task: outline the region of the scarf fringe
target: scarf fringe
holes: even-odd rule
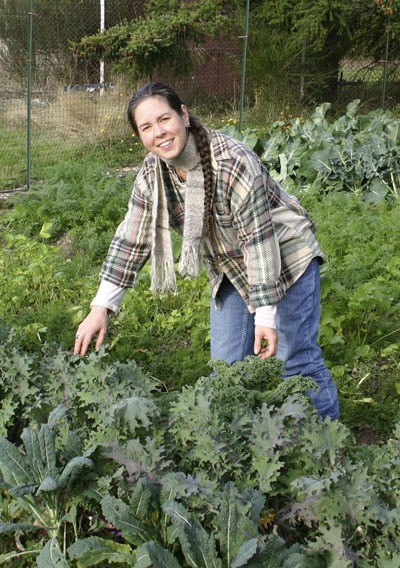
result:
[[[184,276],[188,276],[194,278],[198,273],[201,267],[201,255],[199,251],[199,244],[188,244],[184,243],[182,248],[180,260],[178,269],[180,274]]]
[[[167,260],[163,259],[157,259],[153,254],[152,261],[152,268],[151,272],[152,276],[151,287],[151,291],[153,294],[158,293],[171,293],[175,294],[177,292],[176,277],[173,264]]]

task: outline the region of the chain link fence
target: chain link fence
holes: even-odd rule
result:
[[[26,184],[30,176],[27,143],[29,138],[32,158],[32,176],[38,177],[36,165],[43,162],[42,157],[46,156],[45,162],[49,164],[94,142],[103,142],[112,122],[116,131],[127,129],[124,108],[126,97],[122,87],[119,91],[112,67],[101,69],[100,65],[78,60],[74,57],[70,42],[98,32],[101,25],[101,4],[99,0],[64,0],[60,2],[48,2],[44,0],[0,0],[0,146],[5,164],[0,175],[0,189]],[[127,19],[136,18],[143,13],[143,0],[110,0],[104,3],[105,21],[110,26]]]
[[[338,86],[338,100],[345,102],[355,99],[359,99],[363,102],[370,108],[376,108],[381,107],[393,110],[400,101],[400,61],[399,54],[390,51],[386,59],[377,60],[371,57],[366,57],[353,59],[349,58],[344,59],[341,63],[339,71]]]
[[[34,178],[41,176],[36,164],[43,163],[42,156],[46,155],[46,165],[68,156],[69,149],[74,156],[89,145],[110,143],[113,138],[128,139],[131,135],[126,117],[127,103],[137,84],[118,74],[110,64],[89,63],[75,58],[70,43],[100,31],[103,22],[107,28],[126,20],[131,20],[143,15],[146,0],[63,0],[57,3],[44,0],[0,0],[0,146],[5,164],[0,173],[0,191],[30,182],[30,169]],[[228,41],[223,38],[209,41],[205,46],[197,47],[195,53],[198,64],[186,81],[173,85],[184,89],[185,96],[194,97],[203,91],[230,98],[239,96],[241,55],[240,40]],[[26,159],[27,136],[31,150],[31,160]],[[29,50],[29,37],[33,47]],[[165,77],[155,77],[169,82]]]
[[[70,42],[98,32],[101,28],[103,15],[106,27],[142,16],[146,0],[63,0],[55,3],[44,0],[0,0],[0,151],[3,157],[0,175],[0,191],[29,183],[29,171],[36,179],[42,174],[38,167],[46,155],[46,164],[56,163],[61,157],[78,154],[90,145],[103,144],[119,137],[121,141],[131,135],[126,118],[126,105],[137,84],[125,77],[118,75],[112,65],[103,66],[75,59]],[[242,38],[234,37],[211,40],[204,46],[195,48],[197,64],[192,74],[183,81],[172,83],[189,102],[202,94],[225,100],[227,110],[239,105],[242,59]],[[357,98],[371,101],[376,108],[382,104],[382,94],[386,86],[385,77],[391,81],[391,87],[384,95],[393,102],[398,95],[392,86],[399,84],[399,61],[390,53],[390,69],[385,63],[367,59],[349,59],[341,62],[338,98],[344,102]],[[31,166],[27,156],[27,147],[31,148]],[[166,77],[155,77],[170,82]]]

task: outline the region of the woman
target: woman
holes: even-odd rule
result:
[[[319,385],[319,391],[308,393],[321,417],[338,418],[339,410],[336,387],[322,357],[317,341],[320,314],[319,263],[323,261],[323,254],[316,238],[314,224],[297,199],[287,194],[271,177],[257,155],[246,146],[223,134],[206,128],[192,115],[171,88],[154,81],[137,91],[128,106],[128,117],[133,129],[149,152],[135,181],[126,217],[117,229],[101,271],[101,282],[89,314],[77,330],[74,353],[84,356],[94,336],[96,350],[104,343],[107,330],[108,312],[116,312],[126,289],[134,286],[138,273],[150,256],[153,292],[174,290],[176,284],[170,233],[171,226],[183,236],[179,272],[194,278],[204,261],[208,269],[212,294],[211,311],[211,358],[235,362],[254,352],[262,358],[276,356],[285,362],[285,377],[296,375],[311,376]]]

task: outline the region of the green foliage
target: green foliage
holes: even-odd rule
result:
[[[312,207],[314,217],[318,225],[324,220],[324,231],[321,231],[321,242],[329,260],[329,265],[323,274],[322,289],[322,296],[324,304],[323,319],[321,331],[323,343],[327,346],[341,346],[341,355],[343,360],[348,360],[352,353],[355,358],[362,353],[376,355],[382,348],[396,342],[396,329],[393,325],[396,321],[400,296],[400,289],[398,283],[399,262],[396,256],[396,226],[399,222],[400,208],[384,202],[376,206],[367,206],[357,195],[332,195],[326,197],[323,206],[316,204]],[[362,232],[366,226],[371,233],[371,239],[366,239]]]
[[[247,508],[239,501],[240,497],[232,484],[225,488],[227,499],[223,504],[220,513],[216,518],[217,530],[213,533],[209,533],[205,530],[197,517],[175,500],[163,500],[154,484],[138,482],[140,488],[147,487],[148,499],[135,516],[132,512],[133,506],[128,507],[121,499],[106,498],[103,502],[104,515],[112,522],[114,527],[120,527],[125,540],[134,546],[138,542],[143,541],[129,554],[125,544],[117,545],[109,541],[91,538],[76,543],[68,549],[70,557],[79,559],[78,566],[89,566],[97,564],[101,559],[116,562],[126,562],[126,565],[162,567],[167,566],[174,568],[178,566],[219,567],[224,565],[233,566],[261,566],[260,561],[265,560],[269,553],[268,546],[264,547],[257,535],[257,526],[245,513]],[[281,560],[290,556],[281,539],[277,539],[281,548]],[[298,557],[305,558],[299,551]],[[229,535],[223,533],[229,529]],[[136,487],[134,493],[138,492]]]
[[[332,3],[325,0],[319,0],[311,5],[303,0],[298,1],[288,0],[280,1],[274,0],[270,2],[260,2],[254,13],[258,24],[262,18],[269,18],[270,26],[277,32],[285,32],[289,35],[291,40],[296,46],[296,50],[300,51],[304,41],[321,52],[324,47],[328,36],[339,33],[343,41],[348,40],[349,26],[351,19],[351,6],[343,0],[336,0]]]
[[[1,262],[2,266],[2,288],[6,291],[2,298],[3,310],[9,309],[12,304],[18,312],[24,306],[35,306],[43,302],[54,302],[63,294],[69,291],[65,289],[65,275],[68,270],[68,264],[60,256],[58,248],[54,246],[47,246],[43,243],[32,241],[23,235],[6,234]]]
[[[255,32],[249,34],[249,78],[253,89],[259,96],[262,92],[262,101],[274,101],[277,93],[287,93],[293,91],[291,99],[298,100],[299,96],[308,101],[333,100],[338,84],[338,69],[340,60],[353,48],[352,33],[357,21],[355,3],[350,3],[345,0],[319,0],[311,3],[306,0],[295,1],[291,0],[264,1],[253,2],[251,13],[251,28]]]
[[[389,113],[380,111],[362,115],[356,100],[342,117],[330,120],[327,105],[318,108],[308,120],[292,119],[271,124],[268,136],[261,136],[259,130],[248,130],[240,134],[231,127],[226,130],[244,141],[263,157],[272,174],[287,188],[298,195],[317,223],[319,240],[328,260],[322,271],[322,314],[320,340],[327,361],[340,388],[343,420],[357,431],[368,428],[377,436],[387,436],[398,419],[398,298],[397,228],[399,224],[398,193],[398,121]],[[0,253],[1,277],[0,315],[2,322],[23,330],[23,345],[30,351],[47,338],[70,350],[76,325],[84,317],[97,286],[97,274],[111,235],[125,210],[133,175],[108,174],[103,168],[61,164],[47,171],[50,179],[36,190],[15,198],[10,212],[2,215],[2,225],[9,232]],[[153,298],[149,290],[149,274],[145,268],[134,291],[126,294],[119,316],[110,320],[107,350],[110,361],[129,361],[134,357],[138,364],[170,391],[195,382],[199,375],[208,375],[209,343],[209,291],[205,272],[196,280],[179,279],[179,295]],[[17,397],[15,392],[8,412],[12,416]],[[17,235],[22,231],[31,238]],[[362,380],[370,371],[369,380]]]
[[[83,491],[82,474],[85,469],[94,467],[92,460],[85,456],[74,454],[75,448],[64,446],[61,459],[57,456],[56,445],[56,425],[66,412],[66,407],[60,406],[50,414],[47,424],[42,424],[40,430],[25,428],[22,433],[23,452],[1,435],[0,440],[0,470],[3,477],[3,487],[14,499],[13,514],[22,520],[32,518],[35,524],[9,523],[0,522],[0,528],[22,532],[36,530],[46,532],[47,538],[37,560],[39,568],[44,568],[52,562],[57,562],[57,566],[68,566],[60,545],[64,540],[64,549],[66,544],[67,526],[70,522],[76,535],[78,521],[76,517],[77,506],[83,499]],[[8,559],[16,559],[25,553],[10,553]],[[74,453],[70,460],[65,458]]]
[[[115,529],[122,531],[123,543],[129,543],[144,566],[150,565],[150,557],[155,566],[192,566],[226,565],[239,566],[318,566],[340,561],[342,566],[350,566],[357,559],[378,567],[381,546],[385,546],[392,561],[399,552],[395,536],[398,526],[398,506],[395,496],[399,490],[398,471],[398,430],[386,446],[376,446],[371,449],[354,446],[348,430],[339,422],[323,421],[310,414],[304,401],[295,394],[274,408],[262,404],[258,409],[242,408],[240,415],[229,419],[225,414],[225,400],[216,401],[213,390],[203,389],[201,378],[198,385],[184,388],[161,412],[164,428],[159,419],[154,420],[149,429],[133,442],[128,442],[107,455],[126,467],[128,481],[119,485],[119,498],[103,498],[103,513]],[[163,448],[154,465],[149,470],[149,436]],[[251,357],[246,363],[249,375],[259,376],[259,360]],[[90,553],[78,543],[71,548],[75,558],[82,551],[82,560],[89,563]],[[266,361],[265,370],[273,375],[274,364]],[[241,373],[234,364],[230,368],[233,378]],[[383,468],[391,468],[391,476],[384,475]]]
[[[202,374],[208,371],[210,333],[209,314],[210,293],[208,287],[208,276],[203,272],[196,280],[178,278],[179,295],[153,296],[150,290],[150,277],[146,268],[139,277],[135,290],[126,294],[117,319],[112,318],[109,334],[110,348],[113,359],[124,360],[133,357],[151,375],[163,382],[167,389],[176,389],[187,383],[192,383]]]
[[[77,559],[77,564],[78,568],[84,568],[100,564],[103,566],[109,563],[113,564],[118,563],[127,566],[136,566],[136,555],[132,553],[131,547],[127,544],[122,544],[109,539],[105,539],[98,537],[92,536],[83,540],[79,540],[68,548],[69,557],[73,560]]]
[[[79,318],[83,317],[87,307],[82,305],[83,295],[92,296],[97,284],[97,274],[89,274],[93,269],[88,261],[81,257],[65,258],[58,246],[43,243],[44,239],[39,236],[39,240],[32,240],[21,234],[4,234],[0,257],[0,284],[2,292],[0,296],[0,317],[3,325],[14,326],[18,321],[18,328],[23,331],[24,342],[29,348],[49,337],[53,341],[62,342],[67,339],[66,345],[72,344],[73,330]]]
[[[358,431],[368,430],[386,436],[400,418],[399,409],[399,394],[396,386],[398,382],[400,329],[398,323],[398,316],[400,296],[397,233],[400,211],[398,205],[383,201],[377,205],[366,205],[361,196],[343,193],[332,193],[321,201],[308,195],[306,201],[319,229],[319,239],[329,261],[322,271],[322,309],[320,331],[320,341],[324,348],[326,360],[340,388],[341,393],[342,419]],[[366,229],[369,235],[366,239]]]
[[[221,13],[221,3],[209,0],[187,4],[178,0],[152,0],[145,5],[145,16],[109,28],[103,33],[82,38],[79,43],[72,44],[76,55],[93,60],[115,61],[120,69],[128,70],[130,77],[139,78],[150,76],[157,70],[167,70],[169,74],[182,75],[193,67],[192,52],[188,47],[189,42],[204,43],[206,37],[214,35],[223,28],[229,26],[229,19]]]
[[[240,139],[244,138],[252,140],[252,145],[268,168],[272,176],[285,187],[300,194],[312,190],[319,193],[321,197],[327,192],[344,190],[362,194],[367,202],[376,203],[385,198],[399,199],[400,186],[400,157],[399,153],[400,123],[391,112],[379,110],[357,115],[361,101],[356,100],[348,105],[346,114],[331,120],[326,116],[332,105],[325,103],[318,107],[308,120],[302,122],[299,118],[291,119],[287,122],[279,121],[270,126],[267,138],[256,137],[254,132],[237,133],[232,126],[225,130]]]
[[[116,226],[124,217],[135,173],[119,174],[108,170],[96,164],[90,166],[69,162],[60,163],[46,171],[46,184],[39,184],[26,194],[17,194],[9,198],[7,204],[11,210],[3,218],[3,225],[15,233],[20,232],[30,237],[37,236],[43,224],[48,223],[51,237],[53,241],[64,237],[63,245],[67,247],[66,252],[68,256],[85,253],[86,258],[100,260],[105,254]]]
[[[114,437],[121,439],[141,428],[146,428],[149,423],[149,417],[155,412],[154,405],[149,404],[146,397],[152,390],[157,388],[157,383],[145,376],[135,362],[119,363],[106,363],[102,361],[104,351],[99,355],[92,354],[85,359],[80,360],[61,350],[56,351],[48,345],[43,345],[41,351],[28,354],[15,333],[11,332],[8,336],[4,334],[0,349],[0,394],[1,434],[8,433],[15,441],[25,423],[35,424],[43,422],[52,408],[63,403],[68,404],[70,409],[63,433],[66,438],[75,436],[75,431],[84,437],[86,450],[95,443],[107,441]]]
[[[322,268],[322,312],[320,330],[320,340],[326,360],[340,389],[342,420],[357,432],[367,431],[376,436],[387,436],[400,417],[397,385],[399,364],[398,347],[400,332],[398,323],[399,295],[397,228],[399,224],[399,123],[391,113],[382,111],[360,114],[358,100],[348,106],[345,116],[330,120],[327,114],[330,105],[323,105],[305,122],[295,119],[286,123],[278,122],[271,126],[268,139],[261,137],[258,131],[246,131],[238,135],[232,126],[227,130],[250,145],[264,160],[274,178],[291,191],[297,194],[316,222],[320,242],[328,261]]]
[[[109,362],[100,353],[74,365],[62,365],[64,385],[76,382],[81,394],[68,398],[68,414],[61,405],[39,429],[28,427],[22,433],[23,452],[4,438],[0,438],[0,466],[6,490],[23,513],[2,519],[2,532],[25,531],[40,512],[40,524],[48,533],[49,539],[31,531],[39,566],[45,566],[50,555],[64,563],[66,546],[68,560],[81,567],[107,564],[131,566],[270,566],[315,568],[337,562],[344,566],[380,566],[382,549],[393,563],[400,553],[397,535],[400,528],[398,511],[400,427],[386,444],[364,447],[355,445],[348,429],[341,422],[320,419],[303,397],[310,384],[295,380],[293,393],[279,401],[274,393],[281,383],[279,362],[252,357],[235,365],[214,364],[221,377],[200,378],[197,384],[169,394],[157,391],[148,379],[138,376],[133,396],[123,379],[129,371]],[[236,413],[227,412],[227,399],[222,395],[223,387],[242,384],[254,404],[241,404]],[[107,380],[107,400],[115,410],[113,423],[110,410],[103,410],[96,397],[100,384],[95,378],[114,374],[117,380]],[[90,508],[91,524],[77,523],[78,503]],[[60,373],[47,376],[46,388],[51,392],[51,382],[59,383]],[[260,388],[277,401],[271,406],[261,399]],[[209,380],[222,384],[215,392]],[[26,499],[33,506],[26,510],[21,508]],[[93,474],[77,475],[92,468]],[[54,513],[51,522],[42,517]]]
[[[3,322],[12,327],[18,317],[19,327],[23,329],[27,340],[32,344],[43,340],[47,337],[67,347],[72,343],[74,329],[87,311],[89,302],[97,287],[99,267],[92,263],[103,259],[116,226],[123,218],[131,189],[134,173],[123,174],[113,173],[95,164],[89,167],[73,163],[61,163],[47,170],[47,182],[28,192],[11,197],[6,201],[11,210],[2,215],[1,222],[0,285],[2,290],[0,298],[0,316]]]
[[[116,226],[123,217],[131,190],[133,174],[123,175],[108,172],[101,167],[61,163],[47,172],[48,179],[44,185],[35,190],[9,200],[11,210],[2,217],[3,225],[12,233],[3,237],[6,243],[0,254],[0,282],[3,293],[0,299],[0,315],[4,323],[14,327],[16,312],[26,340],[31,344],[48,339],[68,348],[72,345],[74,329],[85,315],[98,283],[98,272]],[[180,295],[167,297],[153,297],[149,290],[149,277],[146,269],[141,276],[135,291],[127,294],[118,319],[111,318],[109,338],[112,357],[116,360],[130,360],[135,352],[137,362],[171,388],[193,380],[207,371],[209,336],[207,275],[203,274],[198,280],[179,280]],[[177,371],[177,354],[182,363]]]
[[[241,481],[245,483],[250,462],[257,470],[258,457],[254,456],[254,463],[250,457],[248,436],[252,423],[257,424],[257,419],[251,416],[253,412],[266,413],[266,399],[274,400],[277,408],[283,406],[288,415],[299,416],[304,415],[304,408],[310,404],[304,399],[304,394],[310,387],[310,382],[299,377],[294,379],[289,397],[277,396],[280,388],[282,367],[279,361],[273,359],[263,360],[256,357],[249,357],[244,361],[231,365],[221,362],[216,362],[217,376],[209,378],[200,378],[194,387],[183,388],[181,392],[171,406],[171,432],[184,450],[181,460],[188,453],[191,463],[191,471],[194,475],[207,468],[209,479],[221,481],[230,479],[233,474],[237,484]],[[265,462],[265,447],[258,455],[263,458],[259,463],[268,479],[275,468],[280,469],[278,464]],[[271,449],[276,442],[275,436],[270,436]],[[177,454],[173,459],[175,463],[179,463]],[[281,431],[282,441],[286,438]]]
[[[31,240],[21,235],[8,235],[0,256],[0,284],[3,292],[0,298],[0,315],[3,325],[14,326],[18,317],[18,327],[23,333],[22,337],[25,348],[30,350],[45,340],[60,344],[66,349],[72,347],[74,330],[86,313],[90,299],[94,296],[98,281],[98,269],[79,255],[66,260],[59,247]],[[134,292],[127,295],[119,317],[110,319],[109,348],[113,360],[130,360],[134,356],[139,364],[146,367],[148,372],[162,381],[170,388],[177,388],[181,384],[192,381],[201,373],[206,373],[209,356],[209,326],[208,315],[209,293],[207,286],[207,277],[204,273],[198,280],[180,280],[180,295],[167,297],[153,297],[149,290],[149,277],[144,272]],[[177,369],[177,356],[181,361],[181,367]]]
[[[291,394],[296,392],[301,393],[315,389],[314,380],[297,376],[284,381],[280,378],[284,371],[284,366],[281,360],[272,359],[267,366],[262,360],[255,356],[249,356],[243,362],[238,362],[233,366],[223,360],[211,362],[214,372],[211,376],[203,377],[197,381],[195,390],[200,394],[206,392],[211,393],[213,404],[218,407],[220,418],[226,418],[230,420],[234,417],[238,418],[238,414],[257,407],[263,402],[270,404],[280,404]]]
[[[351,2],[344,0],[315,0],[311,3],[306,0],[258,0],[251,3],[248,60],[248,91],[265,114],[273,104],[281,108],[287,101],[292,109],[299,101],[308,106],[325,101],[329,101],[339,106],[341,97],[346,96],[346,89],[340,90],[341,63],[356,60],[360,65],[365,61],[364,81],[359,86],[370,87],[373,83],[378,84],[381,77],[379,61],[386,59],[386,49],[389,44],[389,59],[394,59],[399,47],[400,23],[396,0],[355,0]],[[241,23],[244,28],[244,4],[237,2]],[[364,101],[373,99],[368,94],[363,89]],[[371,66],[378,72],[370,74]]]

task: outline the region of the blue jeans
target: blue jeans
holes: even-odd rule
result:
[[[318,391],[307,393],[319,414],[323,417],[339,418],[339,406],[336,386],[324,362],[321,349],[318,344],[318,332],[320,317],[320,280],[319,263],[317,259],[313,259],[304,274],[288,291],[277,307],[277,331],[279,339],[277,357],[285,363],[284,378],[295,375],[310,376],[315,380],[319,387]],[[218,292],[218,307],[213,299],[210,312],[211,334],[211,358],[224,360],[231,363],[241,360],[248,355],[254,354],[254,315],[250,313],[242,298],[225,276]]]

